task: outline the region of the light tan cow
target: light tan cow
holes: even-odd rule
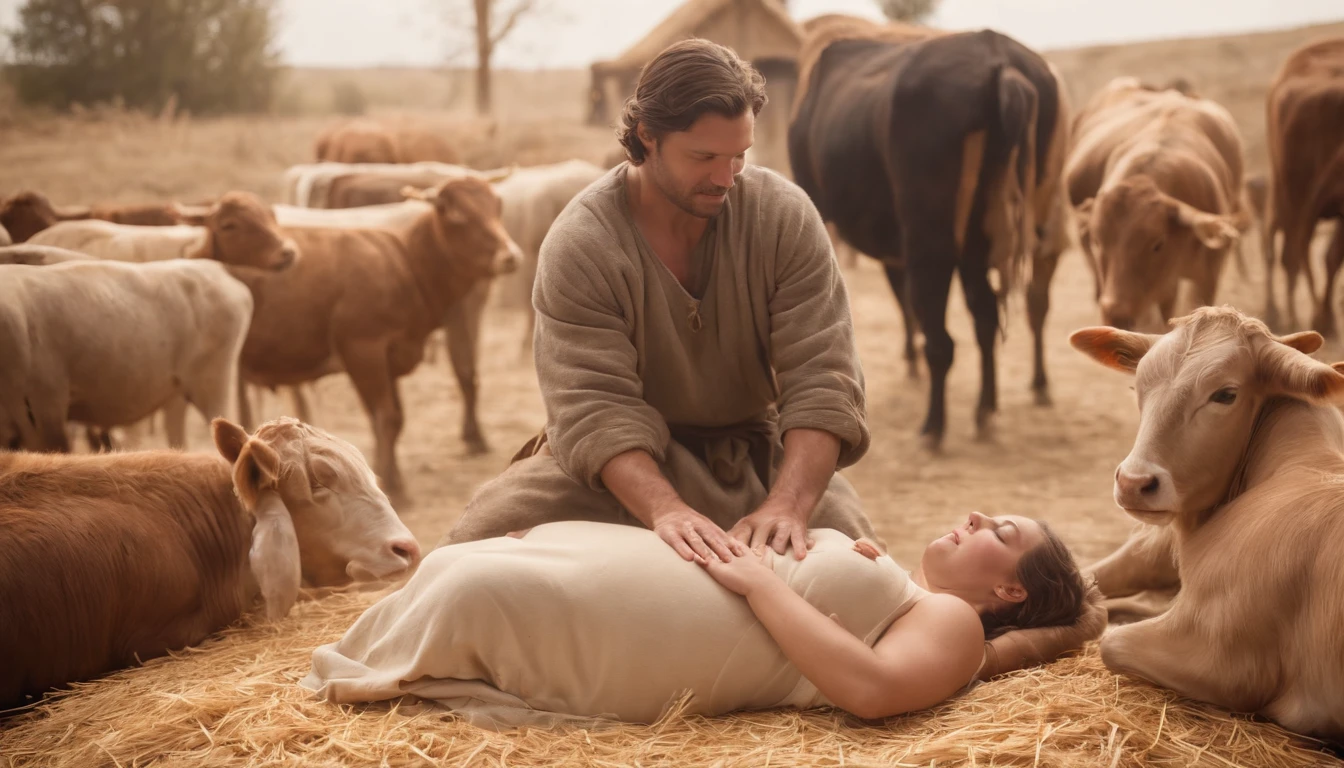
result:
[[[160,451],[124,454],[59,456],[0,452],[0,601],[7,619],[0,623],[0,709],[18,706],[48,689],[86,679],[197,643],[237,620],[261,598],[268,618],[286,616],[303,584],[317,587],[396,577],[420,561],[420,546],[398,517],[355,446],[290,419],[267,423],[250,436],[238,425],[219,418],[212,425],[216,455]]]
[[[1275,338],[1262,322],[1227,307],[1205,307],[1182,319],[1165,335],[1138,334],[1107,327],[1081,329],[1070,336],[1073,346],[1110,368],[1135,375],[1141,417],[1134,446],[1115,472],[1114,494],[1117,505],[1139,521],[1168,530],[1179,568],[1179,590],[1167,611],[1152,619],[1111,629],[1101,642],[1102,659],[1110,669],[1146,679],[1184,695],[1236,711],[1259,713],[1295,731],[1335,739],[1344,736],[1344,661],[1339,636],[1344,610],[1344,470],[1344,363],[1327,366],[1309,357],[1324,341],[1315,331]],[[1144,554],[1138,553],[1130,573],[1142,574]]]
[[[372,422],[376,445],[375,467],[386,491],[396,496],[405,490],[395,455],[395,444],[405,420],[396,381],[416,368],[423,356],[426,337],[441,324],[445,313],[482,281],[516,269],[521,256],[500,222],[500,202],[488,183],[472,176],[447,182],[429,197],[430,206],[404,230],[290,227],[286,230],[304,254],[290,269],[276,272],[237,269],[233,273],[250,286],[257,301],[252,328],[242,354],[242,376],[251,383],[269,387],[292,386],[338,372],[347,372]]]
[[[206,260],[177,260],[140,264],[87,260],[43,266],[0,266],[0,383],[0,447],[44,451],[68,451],[67,419],[105,430],[138,422],[173,402],[190,402],[207,419],[237,416],[232,396],[237,389],[239,356],[252,317],[253,299],[246,286],[230,276],[223,265]],[[171,434],[177,446],[185,442],[182,434]]]
[[[350,163],[411,163],[421,161],[434,161],[446,163],[459,163],[460,155],[439,128],[424,121],[406,117],[359,117],[336,124],[323,131],[315,141],[314,152],[316,160]]]
[[[1236,125],[1226,110],[1215,103],[1170,90],[1155,90],[1132,78],[1118,78],[1100,91],[1076,119],[1072,146],[1065,171],[1065,183],[1084,250],[1093,262],[1103,322],[1118,327],[1131,327],[1141,314],[1155,303],[1165,321],[1173,315],[1180,278],[1193,281],[1200,304],[1211,305],[1228,252],[1251,222],[1242,205],[1242,144]]]
[[[99,220],[68,221],[57,224],[36,234],[28,241],[33,244],[53,246],[84,253],[106,260],[133,262],[147,262],[178,258],[208,258],[228,264],[266,269],[284,269],[299,256],[294,244],[285,238],[276,224],[273,212],[254,195],[244,192],[230,192],[209,208],[197,215],[184,217],[184,224],[173,226],[145,226],[117,224]]]
[[[1344,37],[1309,43],[1290,55],[1277,73],[1267,95],[1267,142],[1271,169],[1269,225],[1266,241],[1272,244],[1276,233],[1283,232],[1282,261],[1286,279],[1288,320],[1297,327],[1295,304],[1298,274],[1306,272],[1308,289],[1316,309],[1312,327],[1331,337],[1336,330],[1333,301],[1335,276],[1344,262]],[[1317,297],[1308,257],[1316,226],[1321,219],[1334,219],[1337,225],[1325,258],[1325,283],[1322,295]],[[1272,279],[1266,282],[1266,318],[1277,320]]]
[[[337,207],[330,204],[331,184],[337,179],[355,174],[376,174],[383,177],[401,180],[404,185],[430,187],[452,179],[475,175],[492,181],[497,176],[506,175],[510,169],[501,169],[483,172],[459,165],[428,161],[408,164],[371,164],[326,162],[291,166],[285,171],[283,182],[286,204],[317,208]]]

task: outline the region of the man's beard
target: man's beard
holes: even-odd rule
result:
[[[650,176],[661,193],[678,208],[689,215],[705,219],[714,218],[722,209],[727,200],[716,203],[696,205],[696,195],[701,194],[716,195],[727,194],[728,188],[713,185],[694,187],[689,194],[682,193],[676,189],[674,179],[667,173],[660,160],[650,155],[644,165],[651,171]]]

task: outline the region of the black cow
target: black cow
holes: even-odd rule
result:
[[[994,31],[948,34],[908,27],[886,27],[848,20],[841,35],[823,25],[811,31],[804,47],[802,84],[789,133],[789,153],[796,181],[807,191],[825,219],[834,222],[841,236],[858,250],[882,261],[906,321],[906,359],[914,368],[914,327],[923,329],[930,376],[929,409],[922,433],[929,448],[939,448],[945,428],[945,379],[953,359],[953,342],[946,329],[945,316],[952,275],[959,274],[982,355],[982,386],[976,426],[983,436],[997,407],[994,350],[1001,303],[1030,260],[1029,315],[1035,338],[1034,388],[1039,404],[1050,402],[1040,339],[1048,304],[1048,286],[1066,241],[1059,183],[1067,137],[1067,106],[1054,73],[1040,55]],[[998,271],[1000,286],[996,292],[988,277],[991,266]]]

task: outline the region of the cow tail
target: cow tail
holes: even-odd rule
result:
[[[1031,256],[1035,249],[1036,227],[1032,202],[1035,195],[1036,177],[1036,141],[1038,113],[1038,94],[1034,85],[1015,68],[1005,65],[998,69],[997,96],[1003,164],[999,181],[994,186],[998,191],[998,204],[1003,206],[1004,223],[1011,233],[1015,246],[999,253],[994,265],[1000,273],[999,299],[1002,307],[1015,287],[1026,285],[1030,279]]]

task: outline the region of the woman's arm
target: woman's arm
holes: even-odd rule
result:
[[[746,597],[750,607],[790,661],[835,705],[865,719],[881,718],[930,706],[948,698],[971,679],[982,660],[982,635],[978,615],[962,600],[941,595],[926,596],[890,628],[877,647],[872,649],[790,589],[758,556],[745,556],[727,562],[711,561],[705,566],[720,583]]]

